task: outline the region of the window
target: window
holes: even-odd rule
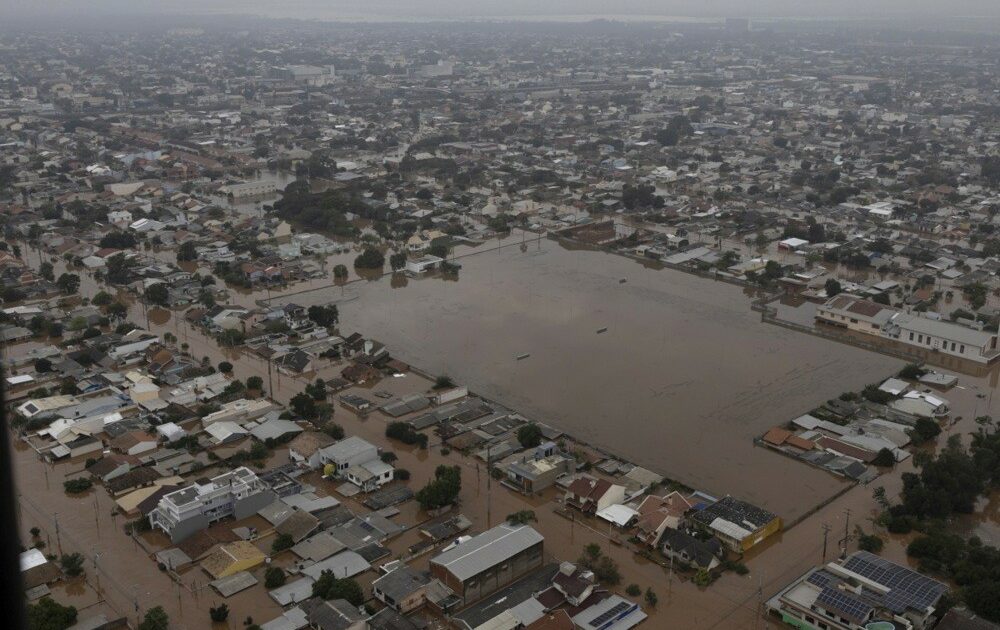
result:
[[[857,319],[851,318],[851,320],[850,320],[852,324],[856,324],[859,323]]]
[[[918,343],[923,343],[923,335],[921,334],[919,335],[918,336]]]
[[[914,333],[912,332],[910,332],[909,335],[909,340],[912,341],[913,341],[914,337]]]
[[[965,348],[964,344],[960,346],[960,350],[959,351],[960,353],[964,353],[965,352]]]
[[[951,350],[954,351],[956,350],[956,344],[955,342],[951,342]]]

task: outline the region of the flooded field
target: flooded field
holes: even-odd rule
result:
[[[296,295],[290,299],[305,305],[339,299],[343,330],[356,330],[385,342],[397,356],[433,373],[445,374],[528,415],[677,480],[719,495],[730,493],[765,506],[787,519],[794,519],[842,487],[836,478],[753,446],[752,439],[771,426],[805,412],[823,400],[887,376],[902,364],[897,360],[762,324],[742,289],[677,272],[647,268],[625,257],[594,251],[570,251],[555,242],[544,240],[464,257],[458,281],[434,277],[352,284],[346,292],[334,288]]]

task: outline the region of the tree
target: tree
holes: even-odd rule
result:
[[[404,251],[390,255],[390,265],[393,271],[398,271],[404,268],[406,264],[407,260],[407,255]]]
[[[532,448],[536,447],[541,443],[543,436],[542,431],[538,425],[534,423],[529,423],[520,427],[517,433],[517,438],[522,447],[527,448]]]
[[[228,374],[232,373],[233,369],[233,364],[227,361],[223,361],[218,364],[218,371],[224,374]]]
[[[332,326],[338,322],[339,318],[339,313],[336,305],[331,304],[329,305],[314,305],[309,307],[307,312],[309,319],[319,326],[326,328]]]
[[[857,537],[859,549],[873,553],[879,553],[885,544],[882,538],[874,534],[863,534],[863,533]]]
[[[294,413],[306,419],[310,420],[316,418],[318,414],[315,400],[309,395],[305,393],[298,393],[290,401],[290,405]]]
[[[246,383],[246,388],[250,390],[263,391],[263,381],[262,377],[258,376],[252,376],[247,378]]]
[[[531,522],[536,522],[537,518],[533,510],[521,510],[510,514],[509,513],[506,519],[509,524],[514,525],[525,525]]]
[[[47,373],[52,371],[52,363],[49,359],[43,358],[38,358],[34,363],[34,368],[35,372],[40,374]]]
[[[33,630],[65,630],[76,623],[78,612],[74,606],[64,606],[45,596],[35,604],[28,604],[27,613],[28,629]]]
[[[628,586],[625,590],[626,594],[632,597],[636,597],[641,595],[643,591],[639,585],[633,583]]]
[[[114,302],[106,307],[106,312],[109,319],[116,320],[126,319],[128,312],[128,307],[119,302]]]
[[[344,599],[355,606],[361,606],[364,602],[364,594],[360,586],[355,580],[348,578],[338,579],[329,571],[323,571],[320,576],[312,585],[312,595],[326,600],[337,599]]]
[[[162,606],[156,606],[147,611],[142,622],[138,625],[138,630],[168,630],[169,626],[169,618]]]
[[[881,448],[878,452],[872,462],[875,466],[884,467],[889,467],[894,465],[896,460],[892,451],[887,448]]]
[[[452,504],[457,498],[461,489],[461,469],[457,466],[439,465],[435,472],[435,478],[417,492],[415,497],[423,509],[428,510],[437,509]]]
[[[105,235],[100,239],[99,244],[101,248],[124,249],[134,248],[137,244],[137,238],[130,232],[113,231]]]
[[[193,241],[186,241],[179,246],[176,257],[178,262],[197,260],[197,253],[195,245]]]
[[[824,287],[827,297],[833,297],[842,292],[842,287],[838,280],[830,278],[826,280]]]
[[[334,278],[337,280],[343,280],[347,278],[349,274],[349,271],[346,265],[339,264],[334,266],[333,271]]]
[[[54,280],[54,274],[53,267],[52,263],[46,261],[41,264],[39,268],[39,272],[42,277],[50,282]]]
[[[159,283],[159,282],[146,287],[144,293],[144,297],[148,303],[161,306],[167,306],[169,301],[169,292],[165,283]]]
[[[124,284],[128,282],[133,268],[136,264],[133,258],[128,257],[123,253],[113,255],[106,260],[105,275],[108,282],[112,284]]]
[[[92,487],[93,483],[89,478],[82,477],[74,479],[68,480],[64,482],[64,489],[67,494],[80,494],[87,491]]]
[[[355,268],[362,269],[381,269],[384,265],[385,260],[384,256],[380,251],[373,248],[366,248],[354,261]]]
[[[280,567],[269,567],[265,572],[265,587],[268,589],[273,589],[282,586],[286,583],[286,574]]]
[[[83,574],[84,557],[79,553],[74,553],[70,554],[63,554],[60,558],[60,565],[64,573],[70,577],[76,577]]]
[[[227,604],[223,603],[219,607],[210,607],[210,617],[213,622],[222,622],[226,621],[229,615],[229,608]]]
[[[74,294],[78,291],[80,284],[80,277],[76,274],[64,273],[59,276],[56,283],[61,292],[68,295]]]
[[[317,379],[313,384],[307,384],[304,392],[316,401],[325,401],[327,397],[327,391],[325,382],[321,379]]]
[[[272,543],[272,553],[276,554],[294,546],[295,542],[292,536],[286,533],[282,533],[277,535]]]
[[[92,304],[98,306],[106,306],[111,304],[113,300],[113,296],[109,293],[103,290],[95,294],[91,301]]]
[[[647,587],[645,594],[645,601],[650,607],[655,608],[658,602],[658,598],[654,591],[651,588]]]
[[[918,418],[910,432],[911,439],[916,444],[920,444],[933,439],[941,433],[941,428],[937,421],[927,418]]]

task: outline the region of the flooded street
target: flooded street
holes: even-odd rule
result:
[[[718,495],[732,494],[768,508],[790,521],[842,488],[840,480],[754,446],[751,440],[770,427],[808,411],[822,401],[886,377],[902,365],[897,360],[762,324],[741,288],[672,271],[650,269],[621,256],[592,251],[569,251],[553,241],[539,241],[463,257],[458,282],[435,277],[351,284],[345,298],[337,288],[296,295],[291,300],[304,305],[340,300],[342,329],[370,335],[386,344],[395,355],[434,374],[447,374],[480,393],[597,446],[684,483]]]

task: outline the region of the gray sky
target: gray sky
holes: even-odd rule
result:
[[[260,14],[275,17],[334,19],[455,19],[485,17],[583,16],[602,17],[648,15],[694,17],[747,16],[860,18],[865,17],[1000,16],[1000,0],[626,0],[429,0],[0,0],[0,20],[5,14],[88,14],[112,11],[138,12],[203,13],[207,12]]]

